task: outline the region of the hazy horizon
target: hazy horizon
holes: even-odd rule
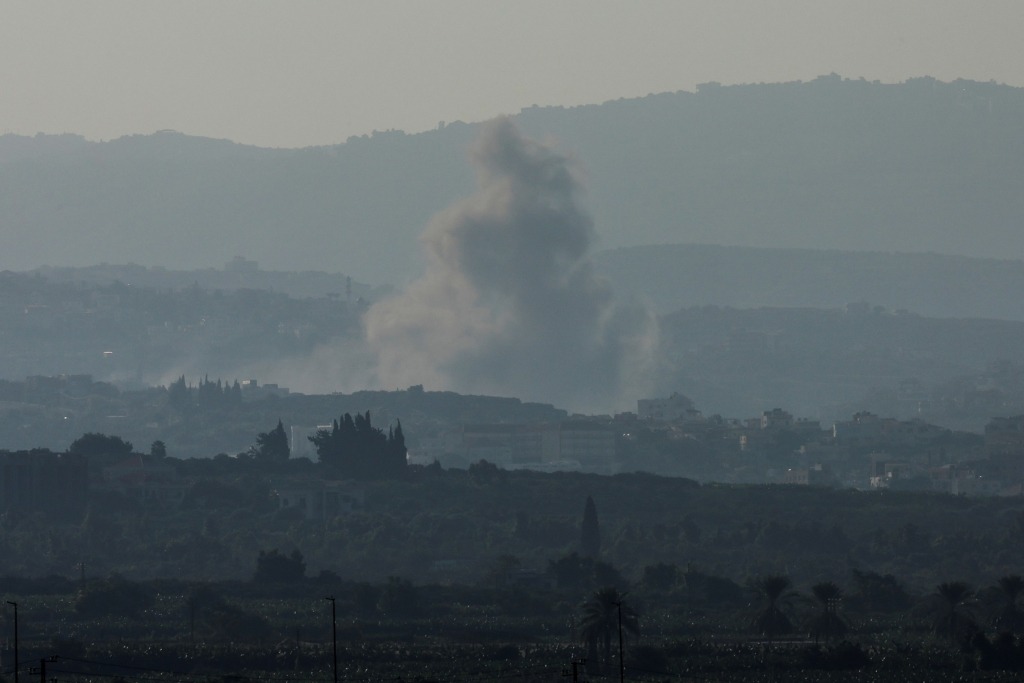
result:
[[[0,28],[0,122],[0,134],[73,133],[95,141],[166,130],[266,147],[300,147],[335,144],[375,130],[425,131],[444,121],[483,121],[533,106],[572,106],[665,92],[690,91],[704,81],[731,84],[809,80],[826,73],[891,83],[925,75],[946,81],[962,78],[1024,86],[1024,46],[1015,33],[1024,20],[1024,4],[1006,1],[977,5],[919,0],[821,3],[793,0],[777,3],[655,2],[636,7],[611,2],[475,3],[469,1],[345,3],[180,2],[141,5],[123,0],[100,0],[84,5],[17,1],[5,4],[6,21]]]
[[[598,106],[615,102],[682,93],[695,94],[701,86],[713,83],[723,86],[782,85],[789,83],[805,83],[829,76],[837,76],[844,80],[868,80],[861,76],[829,72],[805,79],[796,79],[788,81],[756,82],[736,82],[708,81],[696,84],[691,88],[681,88],[613,98],[590,102],[532,104],[523,106],[515,111],[500,112],[480,118],[442,120],[431,126],[413,129],[393,128],[383,129],[375,128],[353,133],[344,139],[291,146],[266,144],[227,137],[220,137],[171,128],[131,131],[108,137],[99,137],[71,130],[23,132],[3,130],[0,136],[13,136],[23,138],[73,136],[91,143],[105,143],[133,137],[147,137],[162,134],[179,134],[187,137],[229,143],[266,150],[301,150],[342,145],[356,138],[371,137],[376,134],[393,132],[408,135],[417,135],[434,131],[448,124],[461,123],[472,125],[482,125],[511,116],[518,116],[534,108],[569,109],[577,107]],[[886,85],[900,85],[919,78],[936,78],[930,74],[915,74],[899,80],[887,81],[875,79],[870,82]],[[995,82],[970,79],[936,79],[940,82],[947,83],[959,80],[970,80],[974,82]],[[1020,85],[996,81],[997,85],[1024,88],[1024,82]]]

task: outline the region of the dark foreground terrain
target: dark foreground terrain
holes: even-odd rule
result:
[[[336,599],[338,676],[340,680],[391,681],[558,681],[576,662],[580,680],[614,679],[620,675],[616,619],[594,622],[592,609],[599,594],[548,586],[534,588],[493,579],[478,586],[415,585],[393,577],[382,583],[351,583],[330,576],[288,583],[239,582],[207,584],[160,581],[136,583],[120,578],[88,581],[3,579],[4,595],[19,605],[19,677],[34,679],[44,661],[47,680],[230,681],[265,680],[324,681],[333,679],[332,603],[325,596]],[[762,595],[744,587],[731,597],[697,589],[709,577],[691,571],[666,592],[642,581],[618,598],[625,612],[623,674],[628,680],[779,681],[902,681],[1019,680],[1024,653],[1019,637],[982,625],[983,607],[992,595],[956,607],[965,628],[949,631],[941,607],[923,595],[898,610],[867,598],[856,587],[838,611],[843,633],[823,634],[815,627],[822,608],[807,596],[791,596],[780,604],[791,627],[769,636],[753,625],[768,609]],[[13,680],[13,610],[6,609],[4,679]]]
[[[223,458],[180,463],[192,486],[176,508],[143,503],[114,493],[94,494],[82,519],[50,519],[45,512],[0,515],[0,593],[18,609],[19,676],[36,676],[43,659],[48,680],[332,680],[333,670],[332,607],[336,609],[339,678],[345,680],[528,681],[559,680],[575,659],[582,681],[620,676],[618,638],[621,607],[625,677],[631,680],[818,681],[1017,680],[1024,665],[1024,610],[1020,605],[1024,504],[1013,498],[970,498],[890,491],[873,493],[794,486],[722,486],[642,474],[612,476],[507,472],[481,461],[466,470],[411,467],[397,479],[350,482],[363,496],[356,509],[312,520],[274,499],[274,483],[298,474],[311,480],[326,474],[318,463],[266,465],[257,459]],[[14,606],[3,610],[4,680],[14,680]]]

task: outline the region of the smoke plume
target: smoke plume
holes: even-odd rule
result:
[[[507,118],[486,123],[471,153],[478,177],[478,191],[435,216],[421,237],[427,261],[424,275],[398,296],[376,303],[366,315],[368,341],[377,354],[377,379],[388,389],[423,383],[427,388],[512,396],[555,403],[576,410],[608,410],[630,406],[644,383],[656,336],[652,317],[642,308],[617,305],[607,284],[595,276],[587,255],[594,237],[592,221],[579,202],[581,188],[568,159],[549,147],[524,137]]]

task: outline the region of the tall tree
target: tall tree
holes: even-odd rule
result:
[[[344,477],[364,480],[398,478],[404,474],[406,467],[406,454],[405,439],[400,423],[386,434],[380,429],[372,426],[370,412],[354,416],[347,413],[333,423],[331,429],[322,429],[308,439],[316,446],[320,462],[331,471]]]
[[[966,603],[974,593],[966,582],[957,581],[944,583],[937,586],[935,594],[939,598],[940,606],[933,625],[935,632],[955,641],[973,628],[974,622],[970,615],[966,610]]]
[[[404,434],[400,420],[396,420],[396,425],[394,429],[389,431],[385,468],[390,475],[400,475],[404,470],[407,464],[407,449]]]
[[[228,402],[233,405],[240,405],[242,402],[242,392],[241,387],[237,379],[236,379],[230,389],[225,388],[225,393],[228,398]]]
[[[582,606],[581,625],[581,636],[587,645],[592,659],[596,659],[599,651],[605,664],[611,661],[613,655],[612,638],[618,632],[621,614],[621,626],[624,631],[635,634],[640,630],[638,616],[634,609],[625,602],[626,594],[609,585],[594,592]]]
[[[584,557],[588,557],[596,560],[600,556],[601,542],[600,529],[597,515],[596,506],[591,496],[588,496],[586,500],[581,528],[581,552]]]
[[[168,402],[174,408],[180,410],[184,410],[188,408],[191,402],[190,391],[183,374],[177,380],[168,386]]]
[[[132,443],[124,440],[118,436],[90,432],[83,435],[70,444],[67,452],[90,457],[100,457],[109,456],[115,458],[123,458],[131,455],[133,448]]]
[[[842,590],[834,582],[822,582],[812,586],[812,593],[822,609],[813,620],[811,626],[816,643],[819,637],[823,637],[827,644],[834,637],[842,636],[846,631],[846,624],[839,615],[838,610],[839,604],[842,597]]]
[[[872,610],[890,613],[908,608],[912,601],[905,587],[891,574],[882,575],[875,572],[853,569],[854,597],[862,604]]]
[[[1008,575],[1000,578],[996,584],[1003,599],[1004,603],[996,617],[993,621],[993,625],[1005,632],[1014,633],[1024,627],[1024,615],[1021,611],[1018,604],[1019,597],[1024,590],[1024,578],[1018,575]]]
[[[792,624],[785,611],[789,598],[793,596],[791,589],[792,583],[788,576],[780,575],[764,576],[754,582],[754,586],[764,599],[765,603],[763,610],[758,613],[754,620],[754,625],[758,631],[767,637],[770,645],[776,636],[790,632],[792,628]]]
[[[305,577],[306,565],[303,556],[298,550],[294,550],[288,557],[275,548],[269,551],[260,551],[253,580],[262,583],[285,583],[301,581]]]
[[[284,462],[290,458],[290,450],[287,433],[280,418],[276,427],[271,431],[258,434],[254,452],[257,459],[269,462]]]

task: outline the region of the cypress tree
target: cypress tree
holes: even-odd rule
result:
[[[257,443],[255,449],[255,454],[259,459],[267,461],[276,461],[280,462],[287,461],[290,457],[290,450],[287,434],[280,418],[277,426],[269,432],[265,433],[260,433],[257,437]]]

